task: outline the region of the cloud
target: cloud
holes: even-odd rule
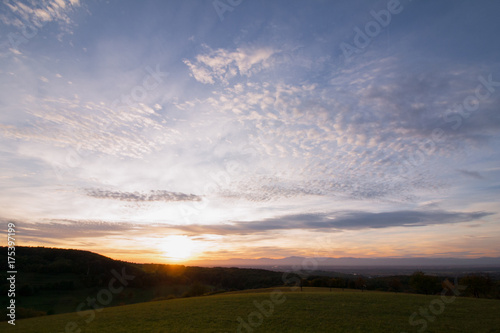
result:
[[[73,148],[82,156],[89,152],[97,152],[117,156],[123,156],[137,158],[157,150],[167,143],[171,143],[177,141],[177,133],[174,129],[168,128],[151,107],[142,103],[134,105],[118,105],[83,101],[76,97],[72,99],[60,98],[48,98],[36,102],[29,98],[25,100],[27,112],[30,115],[22,126],[0,124],[0,134],[7,138],[46,143],[56,147]]]
[[[425,149],[428,157],[449,155],[450,151],[460,149],[466,145],[476,147],[480,143],[484,144],[497,136],[500,125],[496,107],[500,101],[500,95],[496,92],[480,102],[476,111],[466,112],[461,106],[466,99],[474,96],[477,88],[483,95],[486,90],[478,77],[486,78],[495,70],[495,66],[481,70],[476,67],[453,62],[444,62],[440,59],[430,59],[417,66],[411,58],[404,58],[396,54],[390,57],[377,57],[377,59],[350,66],[335,74],[330,81],[332,88],[330,94],[336,96],[350,113],[342,111],[334,115],[340,130],[353,140],[356,135],[364,134],[373,139],[374,143],[383,147],[402,147],[401,152],[408,156],[420,148],[433,137],[433,132],[437,129],[443,132],[443,140],[437,140],[431,148]],[[493,81],[498,81],[498,76],[493,75]]]
[[[304,195],[343,195],[357,198],[395,198],[399,200],[411,200],[414,189],[439,187],[441,182],[431,179],[433,174],[411,173],[402,178],[398,172],[406,157],[417,150],[426,137],[413,131],[398,127],[403,125],[397,122],[398,116],[391,114],[398,107],[378,104],[363,105],[368,84],[375,86],[376,71],[389,71],[388,61],[374,64],[365,71],[364,83],[352,83],[359,79],[357,71],[353,73],[345,72],[330,85],[324,86],[315,84],[281,83],[274,85],[264,81],[259,82],[260,76],[220,89],[215,89],[210,97],[186,102],[175,106],[183,110],[207,109],[237,120],[223,130],[236,132],[231,138],[235,148],[242,147],[241,140],[246,139],[246,146],[253,150],[248,163],[254,166],[256,175],[248,174],[242,180],[234,179],[233,187],[221,192],[224,197],[246,199],[252,201],[266,201],[274,198]],[[263,76],[269,73],[262,71]]]
[[[102,237],[109,238],[115,236],[123,238],[140,238],[145,236],[156,235],[153,237],[162,237],[171,233],[174,229],[165,224],[154,224],[149,223],[145,224],[130,222],[74,219],[47,219],[35,221],[29,220],[7,219],[0,216],[0,224],[5,225],[8,223],[14,223],[16,227],[16,232],[21,235],[23,241],[33,240],[37,241],[42,240],[73,239],[82,238],[98,239]],[[0,232],[1,233],[6,233],[6,228]],[[96,239],[96,243],[100,242]]]
[[[73,24],[70,15],[73,10],[81,5],[79,0],[72,0],[69,2],[61,0],[46,1],[3,1],[0,7],[2,10],[0,16],[0,20],[4,25],[22,29],[26,27],[31,27],[28,29],[36,29],[35,27],[41,28],[48,22],[57,22],[63,32],[68,33],[70,32],[70,28]]]
[[[189,194],[159,190],[152,190],[148,193],[133,192],[113,191],[104,190],[96,189],[86,189],[86,194],[91,197],[102,199],[111,199],[123,201],[145,202],[158,201],[170,202],[177,201],[201,201],[201,197],[193,194]]]
[[[475,171],[470,171],[461,169],[457,169],[457,171],[466,176],[469,177],[476,179],[484,179],[484,178],[479,172]]]
[[[399,200],[410,200],[411,196],[402,185],[396,183],[392,184],[366,180],[362,181],[352,179],[344,178],[340,180],[319,179],[307,180],[303,181],[299,180],[292,180],[282,177],[264,177],[250,178],[233,184],[233,189],[221,190],[220,195],[225,198],[239,199],[243,199],[254,202],[262,202],[290,198],[308,196],[316,196],[329,197],[336,196],[347,197],[353,199],[378,199],[399,196]]]
[[[242,222],[233,222],[229,224],[211,225],[199,225],[177,226],[174,227],[187,232],[213,234],[247,234],[277,230],[303,229],[308,230],[331,230],[335,231],[347,230],[376,229],[394,227],[419,227],[433,225],[459,223],[474,221],[495,214],[488,212],[472,212],[468,213],[460,212],[450,212],[439,210],[431,211],[400,211],[376,213],[356,211],[327,214],[318,213],[316,214],[298,214],[266,219],[260,221]]]
[[[271,65],[269,59],[276,51],[271,48],[239,48],[234,51],[230,51],[223,49],[213,50],[207,47],[207,53],[196,55],[194,63],[186,58],[184,62],[188,67],[193,77],[198,81],[205,84],[213,84],[216,82],[221,82],[227,84],[229,80],[237,76],[250,76]]]
[[[107,237],[115,235],[122,235],[140,227],[130,223],[94,221],[70,220],[53,220],[41,222],[29,222],[16,220],[0,219],[0,221],[7,223],[12,221],[16,226],[16,233],[22,236],[23,241],[31,239],[38,241],[42,239],[66,239],[92,237],[92,238]]]

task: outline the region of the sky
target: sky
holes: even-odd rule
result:
[[[16,223],[17,245],[84,249],[127,261],[167,263],[210,259],[308,257],[445,257],[468,258],[500,256],[500,109],[500,40],[499,1],[361,1],[210,0],[196,1],[104,1],[75,0],[5,1],[0,6],[0,216],[5,234],[8,222]]]

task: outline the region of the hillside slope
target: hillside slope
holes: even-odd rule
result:
[[[304,288],[303,292],[297,291],[291,292],[284,289],[282,294],[274,293],[272,289],[249,292],[170,300],[108,308],[100,312],[74,313],[19,320],[14,329],[3,322],[0,326],[2,332],[97,332],[101,333],[114,332],[198,332],[298,332],[416,332],[426,326],[426,332],[500,332],[500,302],[496,300],[458,298],[441,308],[437,307],[440,298],[436,296],[367,292],[344,291],[313,288]],[[419,314],[411,321],[409,317],[421,308],[427,319]]]
[[[182,265],[138,264],[115,260],[92,252],[78,250],[36,247],[20,247],[16,248],[16,266],[18,270],[16,277],[16,303],[18,307],[18,318],[33,316],[33,312],[51,314],[74,312],[89,297],[95,297],[100,290],[106,289],[113,280],[115,288],[125,288],[107,301],[99,303],[99,305],[112,306],[145,302],[160,298],[196,296],[211,292],[269,287],[282,284],[282,273],[257,269],[187,267]],[[0,289],[2,294],[6,296],[9,285],[6,268],[0,272]],[[1,297],[0,301],[2,320],[6,320],[5,314],[8,303],[7,297]],[[0,261],[7,263],[7,249],[0,246]],[[122,276],[129,277],[123,281]],[[85,310],[91,305],[86,304]]]

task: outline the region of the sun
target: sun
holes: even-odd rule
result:
[[[173,235],[167,237],[161,242],[160,247],[165,257],[173,261],[180,261],[188,259],[192,256],[194,251],[196,248],[196,243],[188,237],[183,235]]]

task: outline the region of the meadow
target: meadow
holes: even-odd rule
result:
[[[166,300],[114,307],[79,313],[71,313],[17,320],[15,328],[2,321],[0,331],[5,332],[47,333],[64,332],[97,332],[101,333],[114,332],[152,332],[156,333],[177,332],[209,332],[213,333],[238,332],[398,332],[500,332],[500,302],[497,300],[457,297],[440,308],[439,296],[432,296],[398,293],[348,290],[306,287],[303,291],[287,288],[254,290],[250,291],[225,293],[216,295]],[[418,313],[411,319],[413,313]]]

